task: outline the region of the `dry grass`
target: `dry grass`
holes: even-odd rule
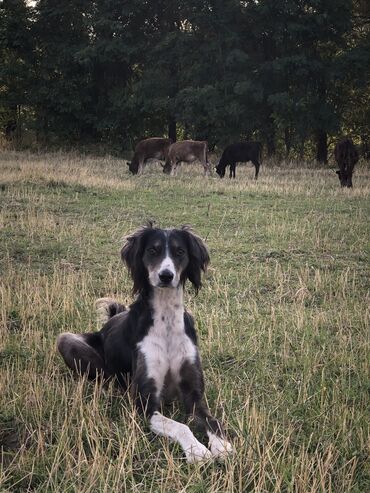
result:
[[[176,178],[164,177],[157,165],[147,169],[142,177],[129,177],[125,164],[118,159],[81,157],[76,155],[35,155],[9,152],[0,157],[0,245],[1,251],[0,312],[0,491],[9,492],[227,492],[365,492],[370,490],[368,463],[369,443],[369,213],[370,171],[363,166],[356,170],[353,190],[341,190],[334,171],[305,167],[264,167],[256,184],[251,167],[237,168],[237,180],[202,179],[200,166],[184,166]],[[100,296],[114,295],[129,304],[131,283],[119,260],[121,238],[148,218],[154,218],[163,226],[191,223],[208,242],[212,263],[200,295],[187,294],[187,303],[197,322],[210,407],[226,424],[238,452],[224,464],[187,465],[179,448],[150,434],[145,424],[135,413],[128,397],[119,395],[117,390],[74,379],[55,352],[55,338],[62,331],[84,332],[95,329],[94,300]],[[183,419],[176,406],[167,411],[169,415]]]

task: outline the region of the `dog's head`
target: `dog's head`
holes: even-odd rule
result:
[[[134,283],[133,292],[140,292],[147,291],[150,286],[156,288],[175,288],[189,280],[197,291],[201,285],[201,273],[205,271],[209,261],[208,251],[203,241],[189,227],[185,226],[179,229],[160,229],[150,225],[141,228],[126,238],[126,242],[121,251],[121,255],[129,270]]]

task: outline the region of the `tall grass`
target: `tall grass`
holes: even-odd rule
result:
[[[0,296],[0,491],[9,492],[259,492],[365,492],[370,490],[369,463],[369,211],[370,171],[365,167],[356,168],[353,190],[342,190],[335,172],[325,169],[263,166],[258,182],[254,182],[252,167],[238,167],[236,180],[203,179],[201,166],[183,166],[177,177],[164,176],[159,166],[149,165],[142,177],[131,177],[123,160],[59,154],[8,153],[1,156],[0,167]],[[115,296],[127,304],[132,301],[131,282],[118,257],[123,236],[151,217],[165,227],[189,223],[208,241],[212,262],[198,297],[188,288],[185,299],[197,322],[209,406],[225,423],[237,453],[223,464],[188,465],[179,447],[151,434],[127,397],[114,388],[73,378],[55,351],[55,336],[64,331],[82,332],[96,330],[94,300],[101,296]],[[183,421],[182,410],[173,405],[166,410],[167,415]]]

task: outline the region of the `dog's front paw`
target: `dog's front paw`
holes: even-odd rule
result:
[[[188,463],[193,463],[205,461],[210,460],[212,457],[212,453],[203,445],[199,442],[197,443],[199,444],[194,444],[189,448],[185,450],[186,458]]]
[[[211,451],[213,457],[218,459],[223,460],[228,456],[234,453],[234,449],[229,441],[212,433],[208,433],[209,437],[209,447]]]

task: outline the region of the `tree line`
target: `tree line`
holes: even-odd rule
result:
[[[41,0],[34,2],[19,0],[3,0],[0,6],[0,127],[4,136],[21,144],[28,132],[40,146],[106,144],[114,150],[131,149],[138,140],[147,136],[168,136],[174,140],[188,138],[208,141],[211,149],[244,139],[261,140],[267,154],[314,158],[327,163],[329,145],[341,135],[348,135],[368,153],[370,140],[370,5],[367,0],[100,0]]]

